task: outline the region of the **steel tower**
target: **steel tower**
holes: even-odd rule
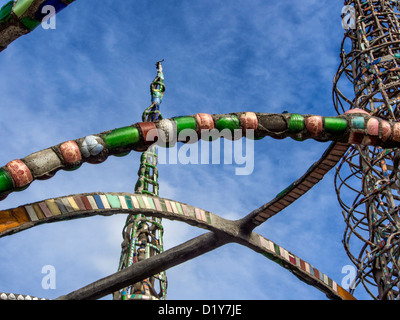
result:
[[[348,28],[341,46],[341,63],[334,79],[333,95],[335,110],[340,114],[348,110],[361,109],[370,115],[383,119],[380,123],[371,119],[367,124],[368,131],[376,132],[375,137],[367,137],[354,132],[349,142],[354,143],[338,166],[335,178],[335,184],[338,197],[347,226],[343,238],[344,247],[350,258],[357,268],[357,275],[352,292],[358,284],[362,284],[374,299],[399,299],[399,243],[400,239],[399,192],[399,150],[372,146],[378,141],[385,141],[390,137],[399,142],[399,133],[396,126],[391,131],[391,126],[400,120],[399,104],[400,66],[400,30],[398,1],[383,0],[375,1],[346,0],[343,12],[344,27]],[[346,90],[349,86],[349,81],[354,91]]]
[[[139,214],[129,214],[122,233],[123,237],[121,257],[119,267],[119,271],[145,259],[163,252],[163,234],[162,219]],[[165,272],[161,272],[156,275],[145,279],[128,287],[114,294],[114,299],[131,300],[139,300],[166,299],[167,282]],[[157,147],[152,143],[142,154],[138,174],[138,179],[135,188],[135,193],[159,197],[159,191],[157,161]],[[159,106],[160,106],[165,91],[164,78],[162,66],[162,60],[156,63],[157,71],[157,75],[150,86],[151,100],[151,104],[144,112],[142,116],[142,126],[147,124],[151,125],[154,121],[162,120]],[[159,285],[159,289],[157,292],[156,281]],[[150,143],[155,141],[151,140]]]

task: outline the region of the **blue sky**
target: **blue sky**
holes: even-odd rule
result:
[[[344,32],[341,26],[341,2],[308,0],[303,1],[281,0],[276,2],[251,0],[219,1],[126,1],[122,4],[114,1],[78,0],[56,16],[56,30],[37,29],[32,33],[17,40],[1,53],[0,102],[1,160],[3,164],[65,141],[78,138],[141,121],[142,112],[150,103],[149,85],[155,75],[155,62],[163,58],[166,90],[161,108],[164,118],[201,112],[213,114],[246,111],[273,113],[286,111],[306,114],[335,115],[331,93],[333,77],[339,63],[340,44]],[[1,239],[0,291],[28,294],[49,298],[60,296],[117,271],[120,252],[121,232],[126,216],[119,215],[111,217],[96,217],[41,226]],[[239,219],[268,201],[299,177],[321,156],[328,145],[314,141],[275,140],[267,138],[255,143],[254,172],[247,176],[235,176],[235,165],[159,165],[160,196],[197,206],[229,219]],[[168,299],[243,299],[258,300],[289,299],[326,299],[325,295],[259,254],[235,244],[229,244],[196,259],[168,270]],[[254,230],[310,263],[340,284],[343,266],[350,264],[341,243],[345,225],[333,187],[333,170],[313,189],[297,202]],[[48,198],[84,192],[109,191],[134,192],[140,153],[133,153],[123,158],[112,157],[100,165],[84,164],[79,170],[72,172],[59,172],[49,181],[36,181],[25,191],[12,194],[0,204],[0,210]],[[179,222],[165,221],[164,245],[169,248],[205,232]],[[44,290],[41,286],[43,265],[53,265],[56,269],[56,290]],[[355,294],[358,299],[370,299],[360,288]]]

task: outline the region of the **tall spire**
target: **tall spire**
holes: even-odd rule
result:
[[[162,219],[143,215],[128,215],[123,232],[122,252],[120,261],[119,270],[129,267],[140,261],[163,252],[163,234]],[[114,293],[114,299],[131,300],[166,300],[167,281],[165,271],[125,288],[120,292]],[[157,146],[151,145],[148,149],[143,152],[140,159],[141,161],[138,173],[138,179],[135,188],[135,194],[145,194],[158,197],[159,193],[157,162]],[[142,122],[154,122],[162,119],[159,106],[160,106],[165,91],[164,78],[162,66],[163,60],[156,63],[157,75],[150,86],[151,100],[151,105],[143,111]],[[158,289],[156,284],[158,281]]]
[[[347,226],[344,235],[343,242],[348,255],[357,268],[357,274],[352,291],[361,283],[374,299],[399,299],[400,246],[399,181],[392,183],[392,179],[400,169],[398,165],[399,153],[398,149],[387,149],[367,146],[375,140],[385,141],[389,135],[395,137],[399,134],[395,131],[391,132],[390,125],[400,120],[400,81],[400,39],[399,32],[400,26],[398,1],[384,0],[347,0],[343,9],[343,25],[346,30],[341,51],[341,63],[334,79],[333,97],[336,110],[341,113],[350,109],[361,109],[383,120],[381,125],[371,119],[368,123],[360,123],[360,128],[365,127],[372,134],[365,139],[355,132],[350,142],[354,143],[337,168],[335,180],[336,190]],[[354,89],[353,93],[345,89],[349,80]],[[340,83],[345,80],[345,87]]]

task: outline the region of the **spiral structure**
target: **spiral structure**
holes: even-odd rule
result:
[[[346,0],[342,17],[346,31],[341,48],[341,63],[334,79],[333,98],[336,111],[340,114],[350,109],[361,109],[372,116],[382,119],[379,123],[372,121],[365,124],[360,122],[358,126],[361,130],[367,126],[369,131],[375,132],[375,136],[366,137],[354,131],[349,141],[352,145],[338,166],[335,178],[335,186],[346,224],[343,241],[346,252],[357,268],[357,276],[352,286],[352,293],[361,283],[373,298],[381,300],[390,299],[400,299],[399,288],[400,253],[399,243],[400,239],[399,192],[399,152],[397,147],[370,146],[378,139],[384,140],[398,135],[397,130],[390,131],[389,126],[397,124],[400,118],[400,90],[400,36],[399,7],[397,1],[383,0],[375,1]],[[347,90],[350,82],[354,90]]]
[[[154,217],[148,217],[142,214],[129,214],[123,232],[122,250],[119,268],[121,270],[150,257],[163,252],[163,234],[162,219]],[[163,271],[155,275],[125,288],[120,292],[114,294],[114,299],[131,300],[151,300],[166,299],[166,294],[167,282],[165,272]],[[138,173],[138,179],[135,188],[135,193],[140,194],[144,194],[158,197],[159,193],[157,162],[157,149],[155,145],[151,145],[141,154],[141,161]],[[163,71],[161,62],[157,62],[157,76],[150,85],[151,99],[151,104],[144,112],[142,116],[143,123],[154,122],[162,119],[159,107],[162,100],[165,89]],[[156,281],[159,282],[159,291],[156,290]]]

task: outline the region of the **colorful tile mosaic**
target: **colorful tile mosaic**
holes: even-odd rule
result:
[[[298,199],[322,179],[326,173],[334,167],[345,153],[347,152],[349,145],[344,143],[333,143],[327,150],[321,158],[320,160],[313,164],[305,174],[281,192],[272,200],[257,210],[255,214],[252,217],[254,225],[260,225],[268,219],[276,214]]]
[[[77,195],[45,200],[40,202],[27,205],[13,209],[0,211],[0,237],[2,232],[19,227],[24,224],[31,222],[39,222],[46,219],[61,219],[63,215],[71,216],[89,211],[132,210],[148,210],[157,211],[161,214],[168,216],[182,217],[182,219],[191,219],[208,225],[212,225],[212,214],[204,210],[187,205],[176,201],[138,194],[126,195],[105,193],[103,194],[91,194]]]
[[[280,246],[273,242],[267,239],[260,235],[257,235],[258,237],[260,247],[264,250],[263,255],[275,262],[286,268],[291,269],[293,265],[296,270],[301,270],[307,277],[319,282],[322,285],[329,288],[338,295],[347,300],[350,299],[350,300],[354,299],[347,291],[342,288],[334,281],[325,274],[322,273],[317,269]]]

